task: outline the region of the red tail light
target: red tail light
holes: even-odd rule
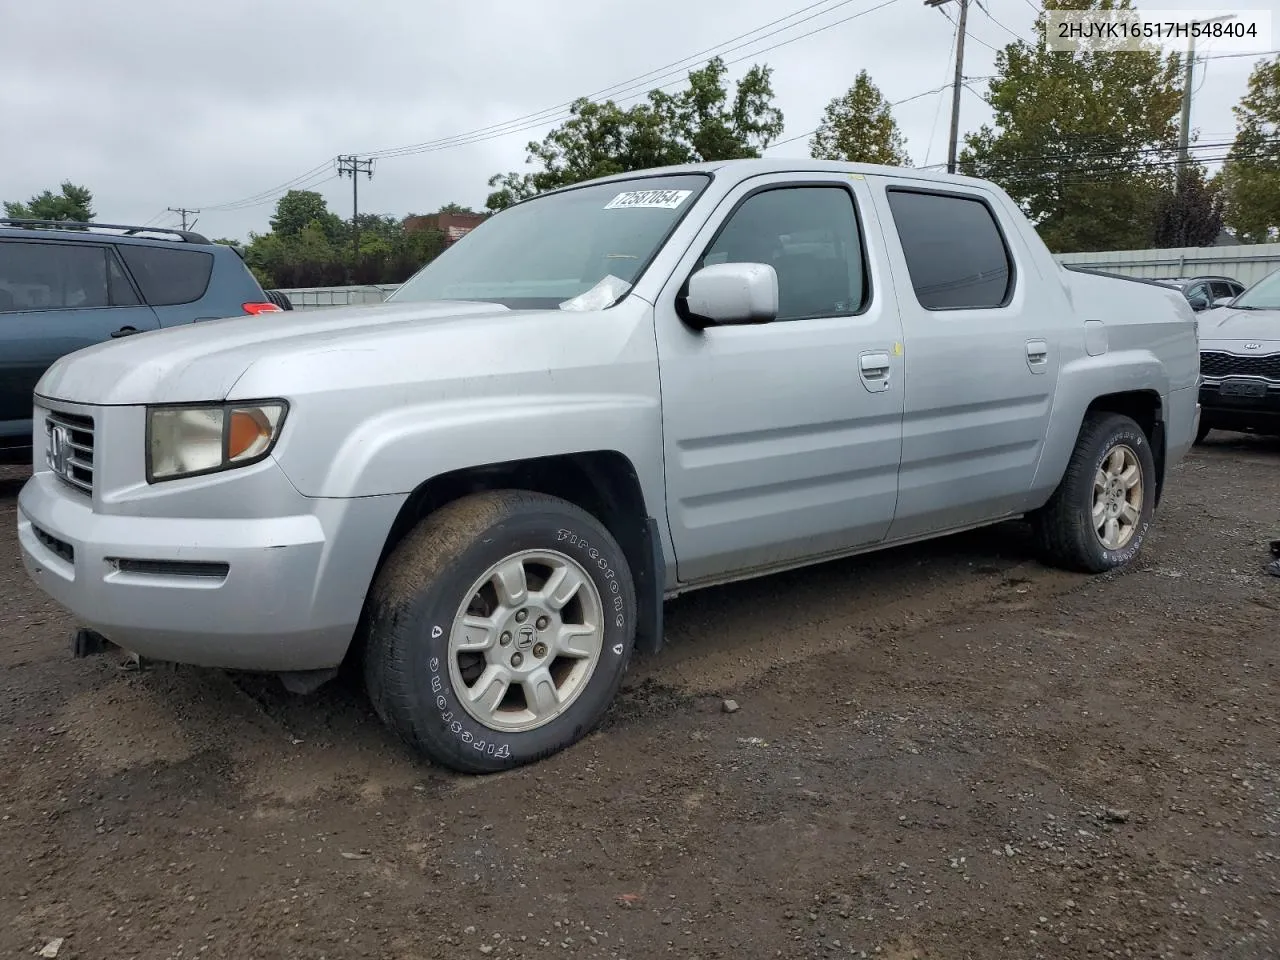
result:
[[[246,314],[255,315],[274,312],[283,312],[279,306],[270,302],[247,302],[242,304],[242,308]]]

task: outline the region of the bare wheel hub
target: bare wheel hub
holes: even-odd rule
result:
[[[1128,545],[1136,534],[1143,507],[1144,486],[1141,465],[1134,450],[1126,444],[1121,443],[1112,447],[1105,456],[1095,476],[1093,491],[1092,520],[1095,532],[1104,548],[1111,550],[1121,549]]]
[[[454,620],[449,638],[449,671],[453,688],[466,712],[490,729],[512,732],[532,731],[561,715],[576,700],[594,673],[603,645],[603,603],[594,582],[573,558],[553,550],[532,550],[514,554],[491,566],[471,587]]]

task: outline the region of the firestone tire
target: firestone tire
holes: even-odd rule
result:
[[[1062,480],[1048,503],[1032,518],[1041,554],[1046,563],[1071,571],[1098,574],[1131,564],[1140,552],[1154,514],[1156,470],[1148,437],[1133,419],[1112,412],[1087,416]]]
[[[635,585],[622,549],[599,520],[565,500],[525,491],[495,491],[464,497],[429,515],[394,548],[371,590],[364,627],[364,674],[369,695],[378,717],[407,744],[436,763],[466,773],[492,773],[534,762],[568,748],[595,728],[615,698],[631,656],[636,626]]]

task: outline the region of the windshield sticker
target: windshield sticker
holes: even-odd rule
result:
[[[636,208],[661,209],[677,209],[691,194],[692,190],[647,190],[618,193],[603,209]]]

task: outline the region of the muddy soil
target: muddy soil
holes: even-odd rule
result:
[[[1266,575],[1267,541],[1280,535],[1280,444],[1217,433],[1175,473],[1142,560],[1132,571],[1090,580],[1037,566],[1019,524],[688,596],[668,605],[668,649],[636,663],[607,723],[579,746],[533,767],[487,779],[452,775],[419,763],[385,733],[352,682],[294,698],[269,681],[184,668],[124,669],[115,658],[69,659],[70,619],[31,587],[16,553],[14,514],[21,471],[0,472],[0,957],[33,956],[56,940],[58,959],[306,958],[404,960],[477,957],[706,958],[1244,958],[1280,956],[1280,580]]]

